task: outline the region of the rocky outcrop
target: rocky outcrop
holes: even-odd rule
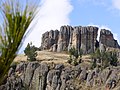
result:
[[[101,29],[100,33],[99,42],[97,41],[98,33],[98,27],[89,26],[85,27],[79,26],[74,27],[68,26],[61,26],[60,31],[56,30],[55,31],[51,30],[50,32],[45,32],[42,37],[41,49],[43,50],[47,50],[45,49],[56,52],[67,51],[72,47],[75,47],[78,51],[79,52],[82,48],[83,54],[87,54],[92,53],[94,52],[96,48],[100,47],[101,52],[102,51],[104,47],[105,50],[105,47],[120,48],[119,44],[118,44],[117,40],[114,39],[113,35],[110,31],[105,29]]]
[[[117,40],[115,40],[112,33],[111,32],[111,31],[103,29],[101,29],[100,34],[100,41],[99,39],[100,44],[102,44],[106,46],[106,47],[119,48],[120,48],[119,44],[118,44]]]
[[[57,30],[53,31],[52,29],[50,32],[45,32],[42,36],[41,48],[45,50],[48,49],[52,48],[50,47],[52,46],[56,43],[58,42],[59,31]]]
[[[23,62],[19,64],[18,64],[16,68],[11,67],[11,68],[9,71],[7,80],[5,85],[0,86],[0,90],[89,90],[87,89],[92,90],[95,86],[95,90],[119,90],[120,80],[120,67],[110,67],[103,70],[96,68],[94,70],[90,70],[87,68],[82,67],[81,65],[73,66],[65,66],[62,64],[50,65],[45,63],[33,62]]]
[[[75,47],[78,51],[78,52],[82,49],[84,54],[86,54],[94,52],[97,39],[98,28],[97,27],[89,26],[85,27],[79,26],[74,27],[68,26],[61,26],[60,31],[53,31],[47,32],[43,34],[41,46],[42,50],[46,49],[50,49],[50,51],[58,51],[56,52],[66,51],[70,49],[71,47]]]

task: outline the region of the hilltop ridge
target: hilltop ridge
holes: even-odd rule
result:
[[[62,26],[60,27],[60,31],[56,30],[52,30],[45,32],[42,36],[41,49],[44,50],[49,50],[54,52],[58,52],[67,51],[72,47],[75,47],[79,52],[81,48],[83,52],[83,54],[87,54],[92,53],[94,52],[96,48],[100,48],[98,49],[102,50],[102,46],[106,47],[117,48],[119,49],[120,47],[117,41],[118,40],[115,40],[111,31],[105,29],[101,29],[100,32],[99,42],[97,39],[98,35],[98,31],[99,29],[98,27],[90,26],[76,26],[74,27],[70,26],[66,25],[68,26]]]

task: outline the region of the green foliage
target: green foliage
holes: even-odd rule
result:
[[[70,65],[72,62],[72,55],[68,56],[70,57],[68,61],[67,61]]]
[[[79,57],[79,55],[81,59],[82,57],[82,51],[81,49],[79,53],[78,50],[73,47],[69,50],[70,60],[69,58],[68,63],[70,63],[71,65],[72,61],[74,65],[77,65],[78,64],[77,60]]]
[[[82,48],[81,50],[80,48],[79,54],[80,58],[82,58],[83,52]]]
[[[70,49],[69,52],[70,55],[75,57],[76,60],[79,56],[78,49],[77,51],[74,47]]]
[[[110,52],[110,64],[113,66],[117,66],[118,61],[117,54],[115,51],[114,52]]]
[[[97,67],[97,64],[96,59],[93,59],[91,69],[93,69]]]
[[[74,60],[73,63],[74,66],[78,65],[78,64],[77,60]]]
[[[96,53],[91,54],[91,59],[95,60],[99,60],[101,64],[100,65],[101,68],[105,68],[111,65],[113,66],[117,66],[117,64],[118,60],[117,55],[115,51],[108,52],[110,51],[99,52],[101,51],[98,49],[94,52]],[[97,63],[93,61],[92,64],[92,68],[96,68],[94,67],[97,66]]]
[[[2,17],[1,17],[3,21],[2,20],[2,24],[0,24],[0,53],[1,51],[0,56],[0,85],[3,82],[4,78],[4,77],[7,73],[9,69],[11,64],[16,56],[23,43],[22,43],[24,40],[28,32],[26,32],[30,24],[33,20],[35,16],[37,8],[38,5],[36,4],[32,5],[27,3],[24,4],[24,8],[23,5],[23,3],[21,3],[21,0],[1,0],[0,3],[0,13]]]
[[[37,48],[33,45],[32,44],[31,42],[29,45],[29,42],[27,46],[24,51],[24,52],[27,57],[27,60],[30,61],[35,61],[36,60],[37,52],[36,53]]]

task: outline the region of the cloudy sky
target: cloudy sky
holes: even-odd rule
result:
[[[43,33],[52,29],[53,30],[58,29],[59,31],[60,26],[65,25],[70,25],[74,26],[83,25],[83,26],[90,25],[98,26],[100,28],[106,28],[111,30],[114,34],[115,38],[119,40],[120,38],[120,4],[120,0],[41,0],[39,8],[39,11],[37,16],[35,20],[36,24],[35,22],[34,27],[31,33],[25,41],[23,48],[28,44],[26,43],[32,42],[35,46],[39,47],[41,42],[41,37]]]

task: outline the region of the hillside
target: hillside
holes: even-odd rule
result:
[[[102,70],[98,68],[90,69],[90,62],[91,60],[89,55],[83,55],[83,59],[82,57],[83,62],[75,66],[68,64],[67,61],[69,59],[69,55],[64,52],[60,53],[45,51],[38,51],[37,61],[31,62],[26,61],[26,56],[22,55],[18,55],[15,60],[16,63],[17,61],[17,65],[15,67],[13,63],[13,65],[9,71],[7,81],[5,85],[0,86],[0,90],[9,90],[7,89],[12,90],[14,89],[19,90],[120,90],[120,66],[114,67],[108,67]]]
[[[69,60],[69,54],[65,52],[57,53],[59,52],[51,52],[47,50],[43,50],[45,51],[37,51],[38,56],[36,57],[37,61],[42,62],[50,63],[55,62],[53,63],[57,64],[61,63],[65,65],[70,65],[66,62]],[[14,61],[16,62],[27,61],[27,57],[23,54],[22,55],[18,55],[15,59]],[[83,55],[82,58],[85,62],[90,61],[90,56],[88,55]]]

